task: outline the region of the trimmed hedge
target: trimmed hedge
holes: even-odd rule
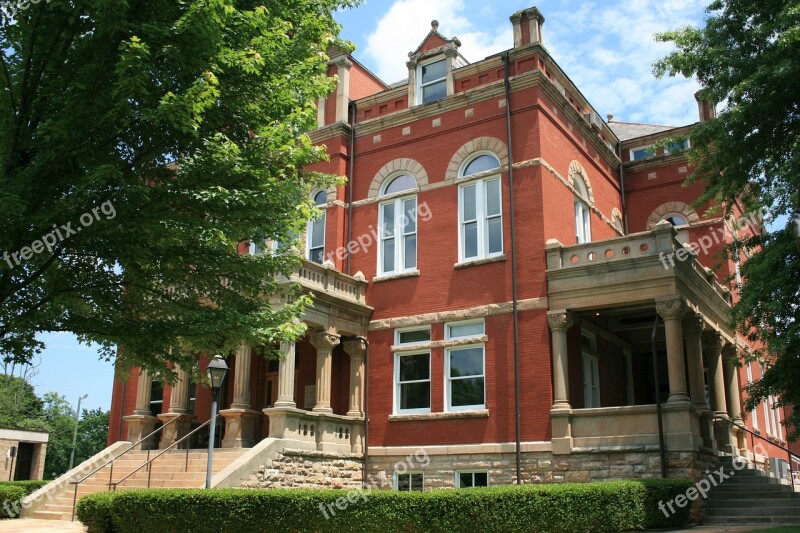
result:
[[[514,532],[550,531],[569,533],[616,531],[661,527],[666,521],[671,526],[684,526],[688,521],[688,510],[667,520],[658,508],[659,499],[666,501],[683,492],[693,484],[687,480],[648,480],[573,484],[548,484],[418,492],[317,490],[293,489],[249,490],[245,489],[199,490],[156,489],[93,494],[82,498],[78,505],[77,516],[88,528],[89,533],[212,533],[237,533],[310,531],[324,533],[431,533],[459,531]]]
[[[18,507],[18,503],[26,496],[34,492],[49,482],[47,481],[4,481],[0,483],[0,518],[15,518],[14,509]]]

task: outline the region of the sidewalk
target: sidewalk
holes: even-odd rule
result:
[[[86,531],[82,524],[78,521],[73,522],[49,520],[23,519],[10,519],[6,520],[0,520],[0,533],[83,533]]]

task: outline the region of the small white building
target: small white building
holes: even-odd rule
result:
[[[49,434],[45,432],[4,429],[0,429],[0,452],[2,459],[2,464],[0,470],[0,481],[43,480],[45,458]]]

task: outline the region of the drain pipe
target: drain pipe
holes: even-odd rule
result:
[[[368,414],[369,398],[368,392],[369,392],[368,378],[369,372],[369,342],[366,337],[360,336],[356,338],[363,340],[366,346],[365,353],[364,399],[363,401],[364,419],[364,435],[363,458],[362,488],[369,488],[368,477],[368,440],[369,418]]]
[[[348,190],[347,221],[347,243],[349,244],[352,239],[352,212],[353,190],[353,184],[355,157],[354,151],[355,145],[355,131],[357,104],[352,100],[349,104],[350,112],[350,139],[348,153],[349,166],[348,171],[348,182],[347,186]],[[346,273],[351,276],[351,255],[348,250],[346,265]]]
[[[509,168],[509,192],[510,214],[512,296],[513,332],[515,418],[515,447],[516,469],[516,481],[519,486],[522,482],[521,469],[521,436],[520,413],[519,376],[519,328],[516,259],[515,242],[514,191],[514,165],[512,131],[512,123],[510,97],[511,93],[510,87],[509,50],[501,54],[504,62],[504,76],[506,107],[506,127]]]
[[[663,424],[663,418],[660,394],[660,385],[655,341],[657,328],[659,317],[658,313],[656,313],[651,335],[651,344],[653,367],[653,372],[655,383],[655,394],[658,428],[659,445],[660,459],[661,477],[667,479],[665,452],[665,446]]]
[[[621,201],[623,209],[623,226],[624,234],[627,235],[628,233],[628,214],[626,204],[625,194],[624,177],[624,166],[622,160],[622,144],[621,140],[618,144],[618,155],[620,163],[620,179]]]

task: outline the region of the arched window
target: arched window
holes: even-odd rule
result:
[[[684,215],[676,213],[670,213],[661,217],[660,221],[667,221],[674,227],[677,229],[677,239],[680,243],[685,244],[689,242],[688,230],[685,228],[688,224],[688,220]]]
[[[306,257],[311,261],[322,264],[324,260],[326,216],[327,194],[325,190],[318,189],[312,192],[311,197],[315,204],[322,212],[321,216],[308,222],[306,244]]]
[[[417,197],[404,195],[381,203],[379,209],[379,228],[381,239],[378,256],[378,270],[381,275],[385,275],[413,271],[417,269]],[[410,193],[417,190],[417,180],[409,174],[400,174],[386,180],[380,191],[381,196],[395,195],[406,191]]]
[[[501,168],[500,162],[494,154],[481,153],[466,160],[459,173],[459,178],[468,178],[473,175],[497,169],[497,174],[477,180],[471,180],[459,186],[459,258],[461,262],[482,259],[503,254],[503,236],[501,186],[499,173]]]
[[[576,192],[574,200],[576,232],[576,242],[579,244],[591,241],[591,235],[590,212],[588,200],[589,198],[586,185],[582,177],[576,174],[573,178],[573,184]]]

